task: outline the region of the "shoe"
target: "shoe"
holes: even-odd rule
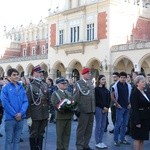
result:
[[[120,140],[120,144],[129,145],[131,145],[131,143],[125,140],[121,141]]]
[[[120,147],[120,143],[118,142],[114,142],[114,144],[115,146]]]
[[[100,143],[99,143],[95,145],[95,147],[103,149],[105,147]]]
[[[114,128],[113,130],[109,131],[109,133],[113,133],[114,132]]]
[[[107,146],[103,143],[100,144],[103,145],[104,148],[107,148]]]
[[[96,147],[102,149],[107,148],[107,146],[103,143],[99,143],[95,145]]]
[[[4,137],[3,136],[0,132],[0,137]]]

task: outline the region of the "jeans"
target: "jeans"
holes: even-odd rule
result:
[[[101,143],[102,143],[102,142],[104,131],[106,124],[107,113],[103,113],[102,111],[103,109],[99,107],[96,107],[95,116],[96,125],[95,128],[95,138],[96,144]]]
[[[121,108],[122,109],[116,108],[116,119],[114,131],[114,141],[117,142],[118,142],[119,134],[120,132],[120,139],[121,141],[125,140],[126,126],[127,128],[129,117],[129,109]]]
[[[8,120],[6,121],[5,122],[5,131],[6,135],[5,142],[5,150],[19,150],[19,145],[22,129],[23,131],[23,125],[24,121],[23,120],[19,121],[13,120]]]

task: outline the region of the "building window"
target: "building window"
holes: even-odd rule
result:
[[[63,30],[59,30],[59,45],[63,44],[64,40],[64,31]]]
[[[27,51],[25,47],[23,50],[23,56],[27,56]]]
[[[75,26],[77,27],[72,27],[71,30],[71,43],[76,42],[80,41],[79,40],[79,26]]]
[[[32,47],[32,55],[36,55],[36,52],[35,47]]]
[[[42,47],[42,54],[45,54],[46,53],[46,49],[44,44]]]
[[[92,24],[88,24],[87,27],[87,41],[95,40],[94,39],[94,23]]]

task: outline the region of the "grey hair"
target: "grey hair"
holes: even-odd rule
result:
[[[136,87],[137,86],[137,82],[138,84],[141,80],[145,80],[145,77],[143,75],[139,75],[134,79],[134,83]]]

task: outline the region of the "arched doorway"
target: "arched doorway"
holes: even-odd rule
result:
[[[72,78],[74,82],[78,81],[80,78],[80,74],[78,70],[77,69],[73,69],[72,74]]]
[[[134,68],[133,64],[131,60],[125,57],[121,57],[120,59],[119,57],[119,61],[118,59],[114,65],[114,71],[117,72],[122,72],[123,71],[127,73],[131,73],[132,69]]]

